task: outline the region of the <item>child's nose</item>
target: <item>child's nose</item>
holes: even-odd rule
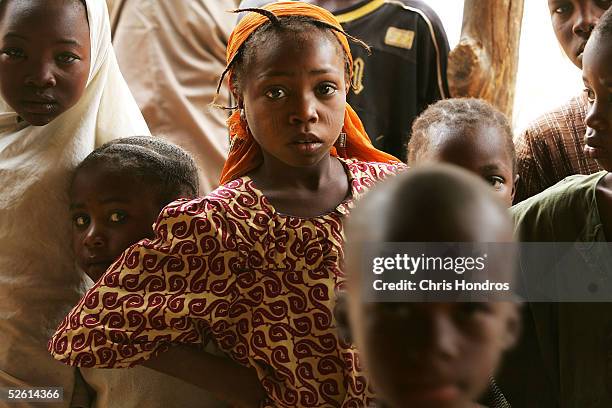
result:
[[[95,248],[104,247],[106,244],[106,240],[100,230],[94,226],[91,226],[88,231],[83,241],[84,245],[89,248]]]
[[[306,95],[300,95],[296,97],[292,111],[290,117],[290,124],[316,123],[318,120],[318,116],[316,102],[314,95],[304,94]]]
[[[573,32],[577,35],[584,35],[588,36],[592,31],[598,22],[599,18],[595,10],[593,10],[593,7],[598,7],[591,4],[593,2],[584,2],[578,11],[578,16],[573,26]]]
[[[27,85],[33,86],[39,88],[48,88],[56,86],[56,80],[54,71],[53,64],[43,62],[33,67],[26,77],[25,81]]]
[[[431,323],[432,339],[432,351],[443,358],[453,358],[457,356],[459,352],[459,348],[457,338],[458,334],[454,322],[447,316],[433,316]]]
[[[602,131],[607,129],[609,124],[605,114],[602,109],[601,104],[596,101],[590,106],[587,114],[585,122],[588,127],[597,131]]]

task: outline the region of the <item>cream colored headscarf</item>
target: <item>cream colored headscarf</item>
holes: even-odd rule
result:
[[[110,28],[106,3],[102,0],[87,0],[91,47],[91,65],[87,86],[81,99],[70,109],[45,126],[36,127],[19,120],[17,115],[0,97],[0,388],[29,385],[64,387],[64,403],[58,406],[68,406],[73,388],[73,371],[53,360],[46,351],[46,344],[49,334],[61,318],[79,298],[78,288],[82,279],[74,268],[72,257],[67,191],[72,170],[94,147],[114,138],[136,135],[149,135],[148,128],[119,70],[111,44]]]

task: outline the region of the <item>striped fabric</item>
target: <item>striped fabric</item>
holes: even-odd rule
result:
[[[555,110],[545,114],[532,123],[515,141],[519,179],[515,196],[515,203],[519,202],[542,191],[568,176],[575,174],[591,174],[603,169],[595,161],[586,157],[583,151],[586,128],[585,121],[588,104],[585,95],[581,94]]]

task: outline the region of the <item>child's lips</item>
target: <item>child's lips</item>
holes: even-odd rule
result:
[[[592,133],[587,133],[585,140],[584,152],[587,157],[594,159],[602,158],[608,156],[608,150],[604,147],[598,144],[600,141],[608,137],[600,134],[596,134],[591,132]]]
[[[56,110],[58,106],[57,102],[53,101],[24,101],[20,104],[22,105],[22,110],[28,113],[33,114],[42,114],[40,115],[52,114]]]

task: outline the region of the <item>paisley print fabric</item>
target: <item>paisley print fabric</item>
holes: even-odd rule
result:
[[[164,351],[174,343],[200,343],[212,340],[235,361],[256,370],[269,396],[269,406],[293,407],[368,406],[372,397],[355,349],[339,340],[333,313],[336,292],[342,289],[345,279],[342,269],[343,221],[357,199],[379,180],[403,169],[404,165],[345,161],[351,187],[351,196],[330,213],[312,219],[279,214],[247,176],[231,181],[205,197],[190,201],[176,201],[163,210],[155,225],[156,239],[141,241],[127,250],[64,319],[49,343],[49,350],[55,358],[67,364],[85,367],[119,368],[133,366]]]

